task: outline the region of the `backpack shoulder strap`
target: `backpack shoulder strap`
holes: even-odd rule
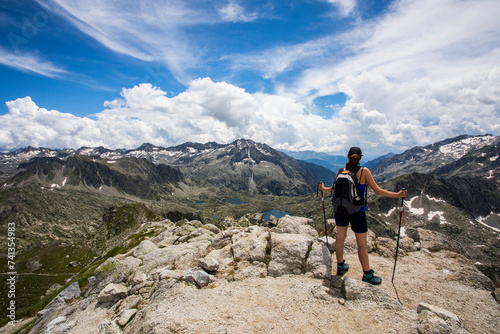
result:
[[[345,169],[346,168],[340,168],[337,172],[335,179],[336,179],[338,175],[342,173]]]
[[[365,182],[364,198],[365,207],[365,211],[366,211],[367,203],[368,184],[366,183]],[[362,178],[362,174],[365,168],[366,167],[361,167],[360,179]]]
[[[350,171],[348,172],[352,173],[355,183],[358,184],[359,182],[358,178],[357,177],[357,172],[362,168],[357,168],[356,170]],[[361,173],[360,177],[362,175]]]

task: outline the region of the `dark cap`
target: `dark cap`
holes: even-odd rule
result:
[[[348,157],[355,154],[360,155],[358,156],[362,157],[362,152],[360,148],[358,147],[351,147],[348,153]]]

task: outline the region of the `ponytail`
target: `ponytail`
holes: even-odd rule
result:
[[[346,164],[346,169],[350,171],[354,171],[358,169],[360,164],[361,156],[360,156],[357,154],[353,154],[348,157],[349,161]]]

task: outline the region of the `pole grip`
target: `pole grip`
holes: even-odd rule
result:
[[[317,197],[319,194],[319,190],[320,192],[319,186],[322,182],[321,180],[320,182],[318,182],[316,194]],[[323,193],[323,191],[321,191],[322,195]]]

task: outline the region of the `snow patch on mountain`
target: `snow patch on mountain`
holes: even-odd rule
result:
[[[60,185],[56,183],[51,184],[50,188],[53,189],[57,188],[58,189],[59,189],[65,186],[65,185],[67,181],[67,177],[65,177],[63,181],[61,183],[61,185]]]
[[[477,221],[483,225],[494,231],[498,233],[500,233],[500,229],[489,225],[487,222],[488,220],[496,218],[496,219],[500,218],[500,215],[492,212],[491,214],[485,217],[480,216],[476,218]]]
[[[385,214],[380,214],[386,217],[390,217],[395,211],[395,210],[398,208],[394,207]]]
[[[94,149],[92,148],[82,148],[79,150],[79,154],[86,155],[88,156],[93,154]]]
[[[432,197],[430,197],[430,196],[426,194],[427,195],[425,195],[428,200],[433,201],[439,203],[446,203],[446,201]]]
[[[122,154],[115,152],[111,152],[107,154],[104,154],[104,158],[114,160],[120,159],[122,156]]]
[[[455,159],[460,159],[471,151],[471,149],[480,149],[486,146],[491,145],[496,141],[496,137],[487,135],[489,136],[471,137],[467,138],[451,143],[440,146],[439,151],[445,155],[450,156]]]
[[[449,223],[444,217],[444,212],[442,211],[430,211],[428,214],[428,219],[429,221],[433,219],[433,218],[437,216],[439,218],[440,222],[441,225],[445,224],[449,224]]]
[[[410,207],[409,210],[412,214],[419,215],[423,215],[425,212],[424,208],[414,208]]]
[[[419,196],[415,196],[408,201],[405,201],[405,204],[408,208],[409,212],[416,215],[423,215],[425,211],[424,208],[420,208],[414,207],[413,201],[414,202],[417,198],[418,200]]]

